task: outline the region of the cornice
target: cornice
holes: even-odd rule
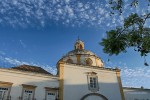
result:
[[[57,75],[53,75],[40,73],[32,72],[28,71],[24,71],[15,69],[12,69],[0,68],[0,71],[3,72],[7,72],[12,73],[25,75],[34,76],[46,78],[58,79],[58,76]]]
[[[108,68],[95,66],[90,66],[78,64],[72,64],[64,62],[65,64],[70,65],[81,67],[84,68],[82,67],[87,68],[94,69],[105,70],[109,71],[120,72],[121,70],[117,68],[113,69],[115,68]]]

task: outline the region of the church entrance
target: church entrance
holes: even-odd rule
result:
[[[88,94],[82,97],[81,100],[108,100],[106,97],[100,94],[96,93],[92,93]]]

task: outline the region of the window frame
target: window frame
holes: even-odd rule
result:
[[[22,100],[24,99],[24,95],[25,91],[32,91],[33,94],[32,99],[33,100],[35,99],[35,90],[37,86],[32,85],[22,84],[22,91],[21,100]]]
[[[88,89],[93,92],[95,92],[99,91],[98,77],[96,74],[98,73],[93,72],[89,72],[91,73],[88,73],[87,77],[88,85]],[[94,80],[95,78],[95,82]],[[92,83],[90,82],[94,82]],[[92,84],[92,86],[90,85]],[[92,80],[91,79],[92,77]],[[95,85],[95,86],[94,87],[94,85]]]
[[[8,93],[6,97],[6,99],[10,99],[10,94],[11,88],[13,84],[14,83],[8,82],[6,82],[0,81],[0,88],[7,88],[8,89]]]
[[[56,97],[57,100],[59,98],[58,94],[59,88],[57,88],[45,87],[45,100],[47,100],[47,96],[48,92],[52,92],[55,93]]]

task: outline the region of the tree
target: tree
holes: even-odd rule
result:
[[[131,13],[128,17],[124,19],[124,24],[121,26],[119,26],[112,30],[106,32],[107,36],[106,38],[103,38],[101,43],[99,44],[103,46],[104,46],[103,51],[111,56],[112,55],[117,55],[121,53],[122,52],[127,52],[127,48],[133,47],[135,51],[139,52],[141,56],[144,56],[144,60],[146,55],[147,56],[148,53],[150,53],[150,28],[148,28],[145,24],[150,18],[150,12],[148,12],[143,15],[142,14],[140,15],[136,13]],[[109,0],[109,2],[111,6],[111,15],[113,15],[115,13],[122,14],[122,8],[124,3],[123,0]],[[136,7],[139,5],[139,1],[137,0],[132,0],[130,7]],[[150,0],[147,0],[147,6],[150,6]],[[145,60],[144,65],[147,66],[149,65],[147,64],[146,60]]]

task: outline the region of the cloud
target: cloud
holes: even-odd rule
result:
[[[117,66],[120,70],[121,68],[121,77],[123,86],[130,87],[139,87],[144,86],[142,87],[148,88],[150,87],[149,82],[150,84],[150,80],[148,80],[150,77],[150,71],[149,67],[142,66],[140,67],[136,67],[132,66],[132,67],[127,66],[127,64],[123,62],[120,61],[120,62],[115,63],[111,61],[107,62],[105,62],[107,66],[108,67],[112,68],[112,66]]]
[[[21,40],[19,40],[19,41],[23,48],[26,48],[26,44]]]
[[[150,72],[149,68],[143,67],[133,68],[133,69],[126,68],[122,69],[121,76],[122,74],[122,81],[124,86],[135,87],[139,87],[144,86],[142,87],[149,88],[150,87],[149,82],[150,84],[150,80],[148,80],[150,77]]]
[[[19,27],[17,26],[24,27],[35,27],[33,26],[40,27],[45,27],[45,26],[50,24],[51,21],[54,21],[56,23],[60,23],[65,25],[74,26],[79,26],[86,25],[98,27],[114,27],[114,23],[117,25],[122,24],[118,18],[118,16],[110,16],[110,5],[108,4],[108,0],[107,1],[103,1],[95,0],[89,1],[63,0],[3,0],[0,4],[0,17],[1,15],[0,22],[0,26],[7,25],[14,27]],[[128,10],[129,2],[130,1],[126,0],[126,3],[123,12],[122,16],[127,16],[126,12],[131,12],[135,10],[137,10],[140,14],[141,12],[140,11],[144,12],[144,8],[135,9],[131,9],[131,11]]]
[[[6,57],[7,58],[2,59],[6,62],[14,65],[20,65],[25,64],[29,65],[29,63],[17,60],[18,59],[14,59]]]
[[[9,57],[4,57],[0,55],[0,62],[2,66],[7,68],[8,67],[13,66],[17,66],[25,64],[28,65],[38,66],[42,68],[55,75],[56,75],[57,71],[56,67],[54,66],[52,67],[48,65],[33,63],[35,62],[27,62],[16,59]]]

